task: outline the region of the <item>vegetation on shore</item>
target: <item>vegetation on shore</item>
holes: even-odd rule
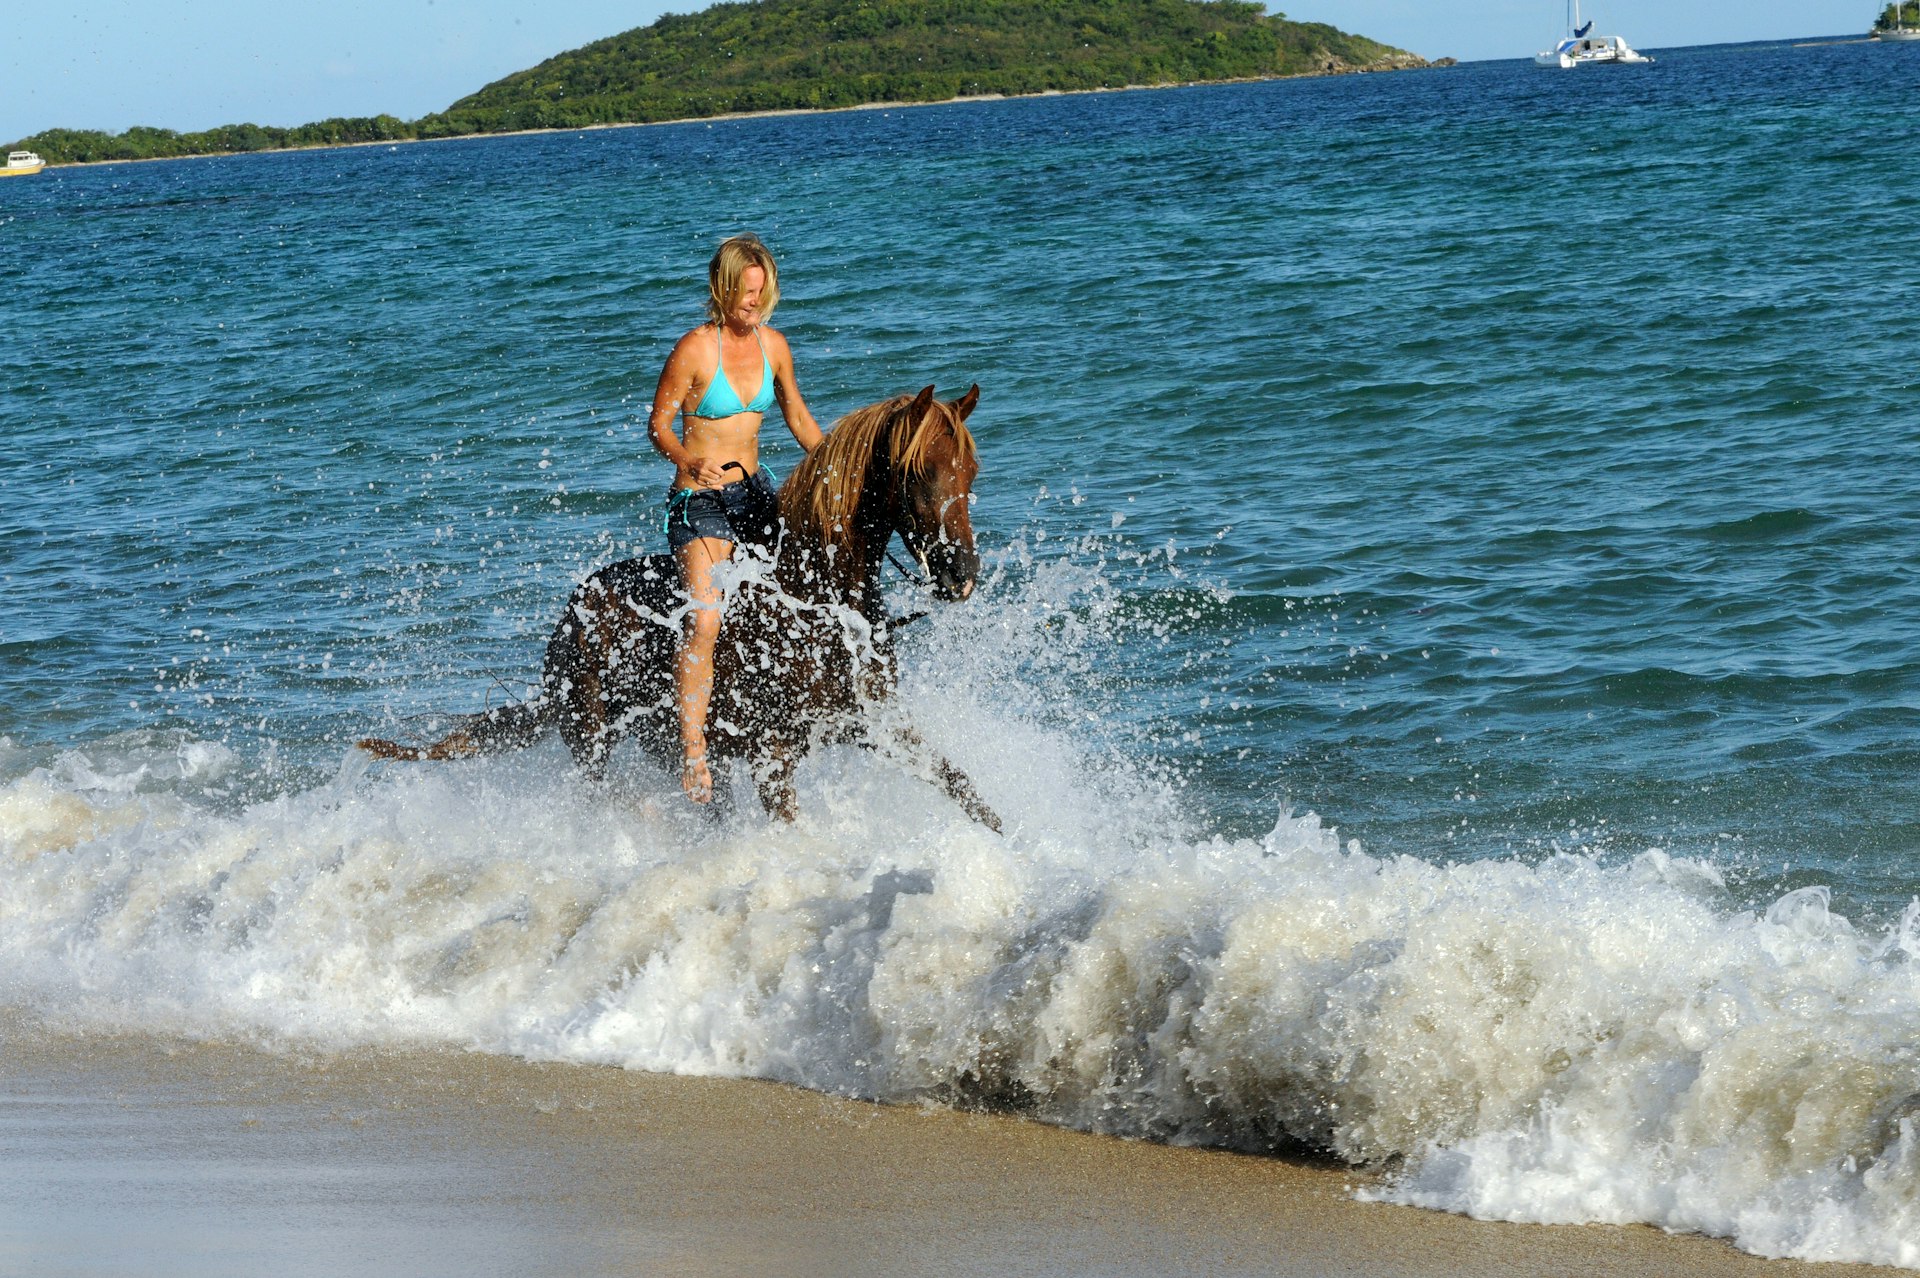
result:
[[[415,125],[390,115],[362,118],[337,118],[289,128],[243,124],[227,125],[204,131],[184,133],[139,125],[117,135],[92,130],[50,129],[16,142],[11,147],[32,149],[50,164],[184,157],[419,138]]]
[[[496,82],[438,112],[408,123],[390,115],[331,119],[287,129],[239,123],[192,134],[138,126],[122,134],[52,128],[12,145],[36,150],[51,163],[154,158],[693,118],[752,111],[846,107],[881,101],[927,102],[958,97],[1256,78],[1427,65],[1413,55],[1320,23],[1295,23],[1250,0],[735,0],[694,14],[675,15],[563,54]]]
[[[1894,29],[1898,27],[1920,27],[1920,0],[1902,0],[1901,3],[1888,3],[1874,23],[1873,30],[1878,31]]]

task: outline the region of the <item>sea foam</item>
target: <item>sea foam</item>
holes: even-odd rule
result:
[[[511,757],[377,768],[349,753],[332,781],[249,802],[218,800],[237,762],[213,744],[160,738],[82,746],[0,787],[0,996],[91,1027],[141,1027],[336,1046],[433,1042],[541,1059],[782,1081],[877,1100],[987,1105],[1094,1132],[1256,1150],[1310,1145],[1389,1172],[1376,1198],[1519,1221],[1638,1221],[1725,1236],[1760,1254],[1920,1265],[1919,906],[1882,934],[1862,933],[1811,887],[1745,910],[1712,864],[1655,850],[1458,861],[1374,857],[1312,816],[1279,811],[1263,838],[1221,838],[1184,810],[1177,780],[1157,780],[1023,699],[1022,689],[1075,678],[1073,625],[1099,627],[1097,598],[1072,615],[1033,603],[1054,588],[1036,571],[1017,605],[986,602],[930,631],[930,647],[997,651],[956,676],[923,658],[909,667],[903,709],[967,770],[1007,822],[1004,838],[971,823],[936,789],[888,758],[836,747],[801,769],[799,821],[780,825],[749,809],[719,824],[690,813],[670,779],[629,758],[605,788],[583,782],[554,742]]]

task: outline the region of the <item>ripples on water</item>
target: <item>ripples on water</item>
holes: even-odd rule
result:
[[[1432,852],[1440,835],[1497,851],[1603,818],[1654,841],[1734,834],[1758,862],[1813,856],[1889,902],[1909,887],[1915,698],[1911,376],[1902,111],[1914,74],[1897,49],[1850,47],[1680,50],[1649,75],[1552,79],[1506,63],[1451,71],[77,170],[9,187],[7,237],[31,284],[10,296],[13,563],[7,598],[12,695],[0,731],[51,744],[179,715],[218,730],[307,741],[335,717],[456,700],[480,669],[521,680],[552,605],[584,567],[648,538],[661,472],[636,423],[667,342],[696,316],[700,260],[716,234],[753,225],[788,258],[788,325],[815,405],[830,414],[928,380],[985,385],[989,463],[980,520],[987,542],[1098,531],[1182,549],[1193,577],[1237,597],[1168,649],[1115,654],[1150,749],[1193,770],[1233,828],[1254,829],[1283,795],[1386,847]],[[1202,688],[1249,713],[1194,706]],[[1453,792],[1475,795],[1461,828]]]
[[[526,904],[542,890],[439,864],[442,781],[388,777],[381,817],[348,818],[333,789],[344,741],[523,689],[567,587],[594,564],[659,543],[665,475],[640,422],[670,341],[698,318],[706,253],[721,234],[761,232],[782,255],[787,335],[822,418],[930,382],[982,385],[982,599],[915,630],[909,687],[1036,842],[1006,867],[955,834],[925,872],[987,876],[1026,924],[894,913],[863,944],[931,945],[919,926],[974,927],[1014,968],[982,976],[981,1001],[895,1011],[939,1041],[791,1044],[771,1059],[677,1037],[588,996],[632,968],[578,960],[583,993],[531,999],[518,1029],[497,1005],[404,1031],[653,1066],[771,1073],[811,1085],[917,1095],[993,1072],[953,1035],[1003,1042],[1012,1091],[1057,1088],[1041,1107],[1067,1122],[1248,1141],[1272,1123],[1362,1157],[1454,1143],[1406,1193],[1537,1219],[1528,1205],[1471,1197],[1511,1114],[1543,1096],[1604,1109],[1620,1027],[1659,1025],[1646,1065],[1691,1062],[1701,980],[1783,1008],[1763,977],[1791,944],[1893,963],[1911,927],[1859,942],[1790,889],[1831,884],[1837,909],[1886,930],[1920,883],[1915,278],[1909,121],[1920,50],[1864,46],[1676,50],[1619,76],[1520,65],[54,171],[0,187],[0,241],[17,285],[0,298],[0,813],[19,848],[85,848],[135,877],[121,900],[179,893],[179,936],[141,944],[192,1015],[274,1025],[234,991],[257,989],[197,947],[201,916],[266,936],[274,910],[224,866],[222,847],[286,839],[277,873],[308,877],[400,830],[423,891],[450,889],[491,920],[395,968],[459,996],[463,975],[540,971],[580,920]],[[1267,1060],[1248,1025],[1168,1012],[1165,990],[1209,971],[1213,989],[1252,999],[1233,936],[1328,1006],[1420,983],[1410,900],[1522,968],[1565,916],[1591,953],[1569,950],[1576,971],[1613,946],[1681,947],[1701,967],[1645,978],[1647,1006],[1550,1027],[1512,1050],[1579,1066],[1457,1106],[1461,1077],[1411,1087],[1444,1121],[1326,1127],[1328,1099],[1383,1103],[1329,1061],[1392,1060],[1411,1034],[1380,1003],[1291,1064]],[[1198,1037],[1206,1083],[1063,1081],[1052,1033],[1121,1047],[1139,1012],[1056,1003],[1001,1019],[993,989],[1045,977],[1091,936],[1160,981],[1150,1002]],[[671,822],[639,847],[571,794],[553,829],[525,825],[543,786],[513,767],[458,804],[492,812],[592,902],[664,889],[573,861],[578,841],[610,849],[617,868],[688,855]],[[926,836],[897,828],[898,786],[823,762],[815,795],[848,878],[816,887],[878,911],[861,856],[891,858]],[[1777,1201],[1768,1231],[1592,1193],[1582,1211],[1736,1234],[1761,1249],[1840,1255]],[[1099,866],[1167,856],[1168,931],[1111,920]],[[1892,1102],[1902,1049],[1836,1010],[1825,1038],[1876,1060],[1861,1112]],[[1901,1189],[1835,1172],[1860,1237],[1898,1237]],[[1383,895],[1337,946],[1260,911]],[[1903,976],[1822,968],[1839,1007],[1911,1005]],[[92,935],[100,906],[61,893],[35,918],[48,946]],[[291,908],[261,970],[302,955],[334,902]],[[1287,805],[1317,813],[1377,858],[1351,883],[1337,841],[1275,817]],[[1723,1204],[1760,1192],[1727,1169],[1679,1161],[1635,1172],[1720,1184]],[[325,1020],[369,1035],[380,1001],[350,982]],[[1885,1168],[1908,1167],[1892,1109],[1874,1119]],[[754,907],[800,930],[839,926],[779,898]],[[489,968],[493,935],[516,918],[536,940]],[[1506,1022],[1510,981],[1463,1026]],[[141,815],[73,795],[156,794]],[[1602,916],[1647,912],[1647,934],[1617,937]],[[747,1034],[771,1043],[804,1020],[752,1019]],[[818,852],[770,843],[769,864],[808,866]],[[1599,856],[1563,882],[1560,851]]]

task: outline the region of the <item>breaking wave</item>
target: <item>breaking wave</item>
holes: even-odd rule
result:
[[[0,996],[82,1026],[141,1027],[341,1046],[433,1042],[540,1059],[779,1080],[851,1096],[992,1106],[1091,1131],[1253,1150],[1310,1146],[1389,1171],[1376,1198],[1517,1221],[1635,1221],[1720,1235],[1760,1254],[1920,1265],[1920,905],[1877,934],[1836,915],[1818,886],[1744,909],[1713,864],[1660,851],[1570,850],[1528,860],[1381,858],[1279,802],[1263,838],[1218,836],[1172,772],[1129,761],[1099,726],[1120,701],[1065,697],[1127,608],[1095,577],[1033,563],[927,626],[902,701],[927,736],[970,772],[1008,823],[1005,838],[971,824],[936,790],[881,757],[823,750],[801,770],[801,820],[780,826],[749,810],[721,825],[693,815],[637,757],[602,789],[580,782],[555,743],[513,757],[378,769],[349,753],[329,783],[236,799],[236,751],[183,734],[119,736],[49,758],[0,747]]]

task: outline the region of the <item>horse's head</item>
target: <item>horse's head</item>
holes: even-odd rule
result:
[[[894,459],[898,469],[893,529],[926,571],[937,598],[957,601],[971,596],[980,568],[970,520],[971,487],[979,468],[973,438],[965,423],[980,395],[976,384],[958,401],[938,402],[930,384],[913,399],[905,411],[902,453]]]
[[[970,492],[978,467],[973,436],[964,422],[979,398],[977,385],[958,401],[940,402],[929,385],[916,396],[899,396],[859,409],[841,419],[795,470],[778,495],[786,545],[778,561],[786,588],[806,598],[825,586],[838,593],[878,599],[877,573],[888,541],[897,533],[928,574],[937,597],[962,600],[971,594],[980,568],[970,521]]]

